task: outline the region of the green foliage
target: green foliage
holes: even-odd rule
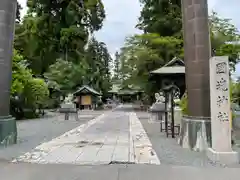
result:
[[[125,45],[121,51],[121,77],[124,81],[123,84],[133,84],[139,86],[144,91],[149,102],[151,102],[154,96],[154,93],[159,90],[159,84],[154,80],[150,76],[150,72],[157,69],[161,67],[175,57],[183,57],[182,23],[181,0],[160,1],[148,0],[140,0],[143,6],[139,20],[137,27],[145,33],[141,35],[136,35],[127,39]]]
[[[12,68],[12,76],[11,97],[11,112],[17,119],[26,118],[26,114],[29,118],[28,114],[32,117],[35,117],[39,114],[36,114],[36,109],[42,109],[46,103],[48,99],[49,95],[47,84],[42,79],[34,78],[33,77],[31,72],[32,71],[27,68],[26,62],[20,54],[15,50],[14,49]],[[26,109],[32,109],[29,111],[25,112]]]
[[[143,6],[137,27],[145,32],[144,34],[136,35],[126,39],[126,42],[120,53],[120,57],[121,71],[119,77],[123,80],[122,84],[132,84],[137,85],[140,87],[146,92],[149,99],[153,96],[153,93],[159,91],[159,86],[156,80],[150,79],[150,71],[160,68],[174,57],[178,57],[183,58],[184,51],[183,46],[182,27],[181,0],[168,0],[164,1],[146,0],[140,0]],[[234,42],[239,42],[239,33],[236,28],[229,19],[220,18],[214,11],[209,17],[212,48],[215,55],[224,56],[229,56],[231,68],[233,71],[238,60],[240,50],[239,45]],[[181,102],[184,113],[187,113],[187,97],[184,97]]]
[[[234,83],[233,81],[231,84],[231,88],[230,89],[232,93],[231,92],[232,96],[233,102],[239,105],[240,105],[240,86],[239,79],[238,81]]]
[[[47,71],[44,75],[47,79],[49,88],[59,90],[65,93],[70,92],[75,90],[76,86],[81,85],[83,84],[84,76],[86,73],[86,68],[84,68],[82,64],[77,64],[72,62],[66,61],[62,59],[58,59],[54,64],[50,66],[48,72]]]
[[[77,63],[69,61],[66,61],[62,59],[58,59],[54,64],[50,66],[48,71],[43,75],[49,80],[49,86],[53,86],[57,88],[65,93],[69,92],[74,91],[79,87],[83,85],[88,85],[99,91],[100,91],[104,94],[106,94],[110,87],[110,66],[111,58],[109,54],[105,44],[97,41],[93,38],[89,43],[87,49],[86,49],[81,63]]]
[[[105,15],[104,7],[101,0],[60,0],[27,0],[28,12],[20,23],[20,7],[18,3],[14,47],[17,50],[14,55],[13,62],[13,77],[11,94],[12,96],[12,106],[16,114],[30,108],[34,115],[36,109],[42,108],[46,105],[49,107],[57,107],[59,103],[59,95],[75,91],[79,86],[86,85],[91,86],[104,94],[108,91],[111,86],[110,75],[110,70],[111,58],[105,44],[97,41],[94,37],[90,39],[89,38],[93,33],[101,28]],[[19,100],[15,101],[14,97],[19,97]],[[44,78],[47,82],[47,85],[43,80]],[[42,77],[40,79],[32,77]],[[49,94],[51,99],[47,99]]]
[[[28,8],[28,13],[24,18],[22,23],[16,27],[15,48],[20,51],[27,60],[31,69],[32,69],[34,74],[41,75],[48,71],[49,66],[53,64],[60,58],[77,63],[82,63],[82,59],[85,45],[87,44],[90,33],[98,30],[102,27],[102,23],[105,16],[104,8],[101,0],[91,0],[85,1],[67,0],[28,0],[27,4]]]
[[[73,75],[71,74],[75,73],[73,71],[73,63],[71,62],[65,61],[62,59],[58,59],[54,64],[49,67],[49,71],[44,74],[45,77],[50,81],[52,86],[57,87],[62,90],[69,90],[71,89],[73,85],[72,84],[72,79],[71,79]]]
[[[219,56],[228,56],[229,58],[230,71],[233,72],[235,71],[235,66],[239,61],[240,45],[238,44],[222,44],[216,51],[216,55]]]
[[[181,57],[183,53],[182,46],[182,40],[174,37],[170,37],[166,36],[164,37],[157,34],[145,34],[141,35],[137,35],[130,37],[126,40],[125,46],[121,50],[120,57],[121,71],[120,78],[124,80],[123,85],[131,84],[140,87],[144,91],[150,96],[153,96],[155,91],[158,91],[157,87],[160,86],[155,81],[151,80],[150,73],[152,71],[163,66],[173,58],[177,56]]]
[[[27,14],[23,19],[22,23],[16,26],[16,33],[14,46],[22,55],[27,60],[28,66],[37,77],[42,77],[47,79],[49,88],[62,91],[65,93],[74,91],[76,88],[85,84],[89,85],[100,91],[107,92],[110,86],[110,68],[109,66],[111,59],[105,44],[96,40],[93,38],[89,39],[90,35],[101,28],[105,15],[104,7],[101,0],[86,0],[82,1],[70,0],[27,0],[28,11]]]
[[[240,37],[238,29],[231,23],[231,19],[221,18],[220,18],[216,12],[212,12],[209,17],[210,25],[210,30],[212,42],[212,45],[214,49],[217,49],[218,47],[226,42],[231,42],[238,41]]]
[[[26,66],[24,63],[23,57],[15,50],[14,51],[13,57],[12,70],[12,81],[11,92],[11,96],[13,97],[22,93],[24,89],[24,87],[27,83],[29,81],[27,80],[32,78],[32,75],[30,70],[26,68]]]
[[[229,60],[232,72],[233,70],[234,72],[236,63],[238,62],[240,50],[240,45],[236,42],[239,42],[240,38],[240,34],[236,27],[232,24],[230,19],[220,18],[216,12],[212,12],[212,13],[209,18],[210,23],[211,43],[212,50],[214,55],[221,56],[229,56]]]
[[[177,36],[177,37],[181,36],[182,24],[181,2],[181,0],[150,0],[140,0],[143,6],[139,20],[139,24],[136,26],[138,27],[146,33],[156,33],[162,36]]]
[[[26,107],[36,110],[37,109],[43,108],[45,106],[49,96],[48,86],[47,85],[44,81],[43,79],[35,78],[31,78],[25,86],[23,92],[24,100]]]
[[[181,0],[164,0],[160,1],[152,0],[140,0],[143,6],[139,20],[139,24],[136,26],[140,28],[139,29],[143,30],[145,34],[152,33],[156,33],[162,36],[173,36],[182,39],[182,21],[181,4]],[[238,57],[240,50],[240,45],[234,42],[239,42],[240,38],[240,34],[236,27],[232,23],[230,19],[220,18],[216,12],[212,12],[209,18],[210,31],[211,39],[211,44],[213,55],[222,56],[229,56],[230,63],[232,72],[235,70],[235,66],[238,61]]]
[[[110,64],[112,63],[112,59],[109,53],[105,43],[101,42],[99,42],[94,38],[92,38],[89,43],[86,51],[86,55],[85,58],[87,63],[88,61],[88,67],[86,75],[86,79],[85,82],[90,86],[103,93],[104,95],[110,90],[111,84],[111,80],[110,82],[111,77],[110,70],[111,69]]]
[[[185,91],[185,93],[182,97],[179,103],[180,107],[182,111],[183,116],[184,115],[188,115],[188,103],[187,94]]]

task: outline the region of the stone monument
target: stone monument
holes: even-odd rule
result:
[[[156,99],[155,104],[154,102],[150,108],[150,110],[152,117],[151,115],[150,121],[154,121],[152,122],[159,120],[164,120],[165,118],[164,119],[165,113],[164,115],[165,111],[165,98],[163,92],[158,92],[160,93],[155,93],[155,101]]]
[[[210,109],[210,95],[209,72],[210,46],[210,39],[208,21],[208,7],[207,0],[182,0],[183,23],[184,37],[184,59],[186,71],[186,86],[188,94],[188,116],[183,117],[182,121],[180,141],[179,141],[182,146],[188,148],[198,151],[206,150],[211,144],[211,132]]]
[[[158,92],[160,93],[155,93],[155,98],[156,102],[154,103],[165,103],[165,98],[163,92]]]
[[[73,102],[73,96],[74,95],[71,94],[67,95],[67,97],[65,99],[63,104],[61,104],[61,108],[75,108],[75,106]]]
[[[212,148],[209,148],[207,152],[208,157],[213,161],[222,163],[227,164],[232,164],[239,163],[238,153],[232,151],[231,138],[231,131],[230,120],[231,116],[230,101],[230,93],[229,88],[230,90],[229,79],[230,79],[229,74],[229,66],[228,57],[213,57],[210,61],[210,80],[211,114],[211,119],[212,141]]]
[[[68,94],[64,101],[61,105],[61,108],[59,110],[60,113],[64,113],[65,115],[65,120],[69,120],[69,114],[75,114],[75,117],[77,121],[78,119],[78,112],[76,106],[73,102],[73,96],[72,94]]]
[[[16,10],[17,0],[0,0],[0,146],[4,146],[16,143],[17,137],[17,133],[16,122],[14,118],[10,114],[10,95],[12,68],[12,50],[14,35],[15,18]]]

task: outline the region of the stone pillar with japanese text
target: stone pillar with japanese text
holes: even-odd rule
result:
[[[207,154],[210,159],[215,162],[219,162],[225,164],[231,164],[238,163],[238,153],[232,151],[231,138],[231,128],[230,123],[231,119],[231,111],[230,106],[231,108],[230,95],[230,84],[229,67],[228,56],[219,56],[217,57],[212,57],[210,60],[210,91],[211,113],[211,120],[212,142],[212,147],[208,149]]]

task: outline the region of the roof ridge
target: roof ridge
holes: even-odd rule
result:
[[[179,61],[184,65],[185,65],[184,61],[178,57],[175,56],[175,57],[163,66],[164,67],[170,66],[177,61]]]

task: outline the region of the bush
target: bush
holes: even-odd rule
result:
[[[13,98],[17,95],[21,95],[24,89],[24,87],[28,81],[28,80],[32,78],[32,75],[31,70],[29,70],[26,66],[25,62],[22,56],[18,54],[18,53],[15,49],[13,57],[12,70],[12,78],[11,93],[11,97]]]
[[[21,55],[15,50],[14,51],[12,67],[12,74],[11,97],[10,101],[11,109],[11,113],[16,119],[20,119],[33,118],[37,117],[42,113],[41,111],[47,104],[49,93],[47,85],[44,81],[43,79],[35,78],[33,78],[31,70],[27,68],[27,65],[25,61]],[[36,110],[40,110],[38,112],[38,114]]]
[[[179,103],[179,107],[180,106],[182,110],[182,114],[184,115],[188,115],[188,105],[187,92],[185,92],[185,93],[182,97]]]
[[[47,104],[46,109],[54,109],[59,108],[61,103],[60,98],[52,98],[48,100],[46,104]]]
[[[45,108],[47,106],[47,102],[49,97],[49,92],[47,84],[45,83],[43,79],[35,78],[31,78],[33,79],[30,79],[26,85],[25,85],[23,93],[24,97],[25,106],[34,110],[41,109]]]

